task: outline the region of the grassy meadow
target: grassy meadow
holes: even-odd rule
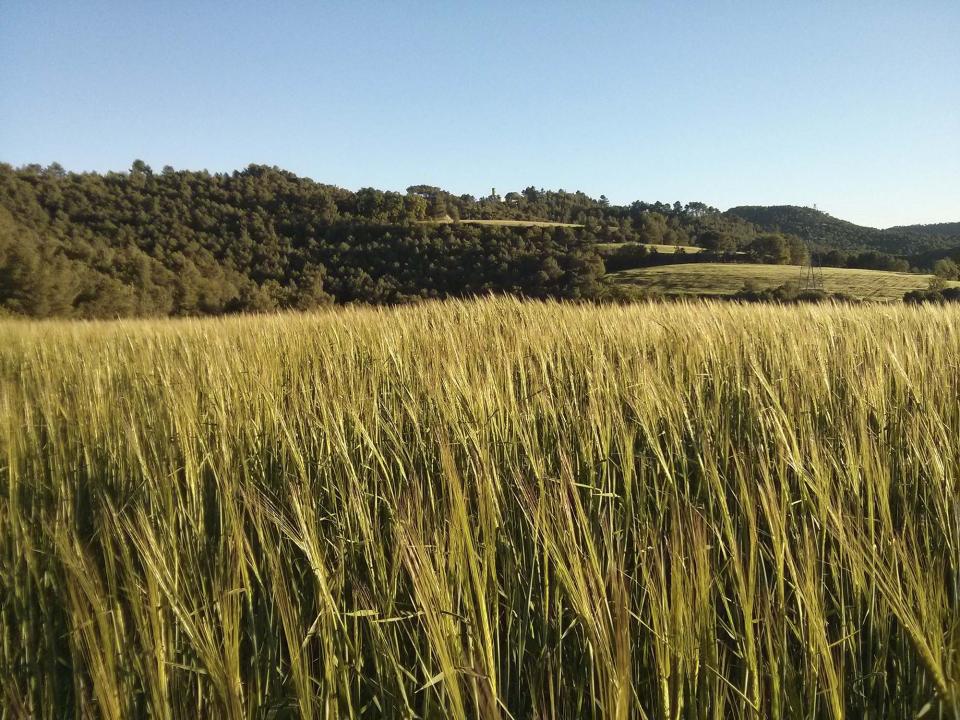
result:
[[[701,247],[692,245],[677,245],[644,243],[638,243],[651,250],[656,250],[658,253],[672,255],[678,251],[678,247],[684,254],[698,254],[706,249]],[[597,248],[602,251],[609,251],[624,247],[625,243],[600,242],[595,244]]]
[[[679,295],[730,295],[742,290],[746,282],[754,283],[758,289],[773,288],[788,282],[799,282],[803,273],[800,266],[728,263],[694,263],[657,266],[621,271],[608,275],[612,282],[662,294]],[[932,275],[859,269],[823,267],[822,272],[825,291],[832,293],[842,293],[859,298],[882,301],[899,300],[909,291],[928,288]]]
[[[958,718],[960,710],[960,314],[955,308],[899,305],[786,307],[699,302],[600,307],[492,299],[384,309],[347,308],[309,315],[89,323],[0,321],[0,718],[811,718]]]

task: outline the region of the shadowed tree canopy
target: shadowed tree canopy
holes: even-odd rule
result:
[[[431,184],[410,185],[404,193],[365,187],[355,191],[315,182],[275,167],[256,165],[231,173],[180,171],[165,165],[159,173],[139,159],[126,172],[70,173],[57,164],[16,167],[0,163],[0,312],[38,317],[103,317],[212,314],[310,308],[330,302],[400,303],[418,299],[493,293],[515,293],[533,297],[578,298],[602,297],[603,255],[613,270],[676,262],[730,261],[805,263],[809,241],[820,264],[885,270],[930,269],[952,277],[957,242],[951,245],[938,233],[952,231],[952,224],[897,230],[913,234],[907,246],[924,252],[909,259],[868,248],[869,230],[802,208],[736,208],[725,213],[701,202],[611,204],[605,196],[595,199],[583,193],[530,187],[501,195],[493,188],[488,196],[455,195]],[[651,250],[644,245],[679,247],[697,244],[710,251],[694,255]],[[530,221],[567,224],[563,227],[471,224],[475,221]]]
[[[443,211],[452,196],[427,186],[412,187],[405,195],[368,188],[353,192],[315,182],[275,168],[254,165],[229,175],[165,169],[159,175],[138,159],[126,173],[66,173],[60,166],[15,168],[0,164],[0,311],[31,316],[100,317],[211,314],[282,309],[305,309],[331,302],[400,303],[414,299],[505,292],[537,297],[577,298],[591,296],[604,265],[581,229],[492,227],[421,223],[426,215]],[[473,204],[461,199],[454,209]]]

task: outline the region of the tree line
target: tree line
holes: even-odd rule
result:
[[[501,196],[493,188],[488,196],[456,195],[430,185],[412,185],[403,193],[368,188],[352,191],[314,181],[274,167],[254,165],[232,173],[163,169],[157,172],[138,159],[127,172],[68,173],[60,165],[14,167],[0,163],[0,313],[85,318],[214,314],[312,308],[329,302],[401,303],[419,299],[510,292],[531,297],[602,298],[611,290],[601,281],[605,271],[668,263],[717,261],[803,264],[812,245],[815,263],[829,266],[904,271],[912,268],[908,259],[876,250],[849,250],[783,231],[762,213],[725,212],[700,202],[611,204],[604,196],[594,199],[584,193],[529,188]],[[960,276],[950,251],[937,250],[917,263],[949,280]],[[472,225],[470,220],[539,220],[567,224],[561,228]],[[793,217],[781,208],[771,218]],[[704,252],[685,252],[687,246],[698,246]]]
[[[158,174],[139,161],[126,173],[66,173],[60,166],[15,168],[0,164],[0,306],[5,312],[40,317],[89,317],[187,315],[311,308],[329,302],[399,303],[415,299],[504,292],[536,297],[591,297],[604,270],[593,241],[583,229],[470,226],[420,222],[424,199],[413,193],[389,198],[390,210],[382,203],[371,205],[368,191],[354,193],[260,165],[227,175],[165,169]]]

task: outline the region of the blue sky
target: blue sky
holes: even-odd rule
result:
[[[138,157],[154,166],[227,171],[262,162],[351,189],[368,186],[399,190],[419,182],[477,195],[535,186],[606,194],[612,202],[698,200],[723,208],[739,204],[814,204],[838,217],[869,225],[960,220],[960,4],[957,0],[750,2],[344,2],[75,2],[0,0],[0,160],[15,164],[59,162],[70,170],[122,170]]]

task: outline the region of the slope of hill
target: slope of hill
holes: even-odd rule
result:
[[[0,162],[0,314],[92,318],[127,316],[198,315],[310,308],[330,302],[399,303],[426,298],[512,292],[531,297],[581,297],[591,294],[604,267],[586,230],[580,227],[422,224],[427,202],[418,194],[384,193],[367,189],[353,193],[273,168],[255,166],[230,174],[166,170],[155,174],[146,164],[136,162],[129,173],[66,173],[59,167],[15,169]]]
[[[673,295],[724,296],[736,293],[744,288],[745,283],[751,283],[758,289],[774,288],[789,282],[798,282],[801,278],[800,266],[717,263],[696,263],[658,266],[608,274],[608,278],[616,284],[627,285],[655,293]],[[926,288],[932,276],[916,274],[841,268],[822,268],[824,288],[829,293],[842,293],[863,299],[880,300],[900,300],[906,292]]]
[[[943,223],[919,224],[900,226],[894,226],[886,229],[884,232],[908,232],[912,234],[936,237],[950,237],[960,239],[960,222],[945,222]]]
[[[950,235],[957,223],[945,223],[940,226],[909,226],[884,230],[859,225],[836,218],[828,214],[811,208],[787,205],[783,206],[741,206],[730,208],[725,214],[751,223],[763,231],[792,233],[799,236],[813,244],[815,248],[823,250],[835,249],[848,252],[867,249],[904,256],[917,254],[954,245],[958,242],[958,238]],[[933,229],[942,226],[944,233],[937,232]]]
[[[839,252],[821,260],[826,265],[896,270],[896,257],[860,257],[882,251],[909,256],[898,265],[926,268],[960,242],[937,234],[953,224],[887,231],[858,226],[804,207],[738,207],[725,213],[699,202],[610,204],[604,196],[594,199],[584,193],[533,189],[479,198],[453,194],[431,186],[410,186],[404,194],[367,187],[353,192],[258,164],[230,174],[164,169],[158,173],[136,160],[127,173],[67,173],[60,165],[12,167],[0,162],[0,313],[41,317],[98,317],[214,314],[309,308],[329,302],[399,303],[418,299],[504,292],[533,297],[584,298],[600,292],[607,247],[656,247],[658,262],[607,264],[609,270],[691,260],[694,246],[736,258],[780,262],[775,246],[788,249],[795,263],[805,249],[797,236],[809,238],[819,250],[869,251],[850,258]],[[789,237],[762,237],[780,231]],[[688,249],[673,257],[676,245]]]

